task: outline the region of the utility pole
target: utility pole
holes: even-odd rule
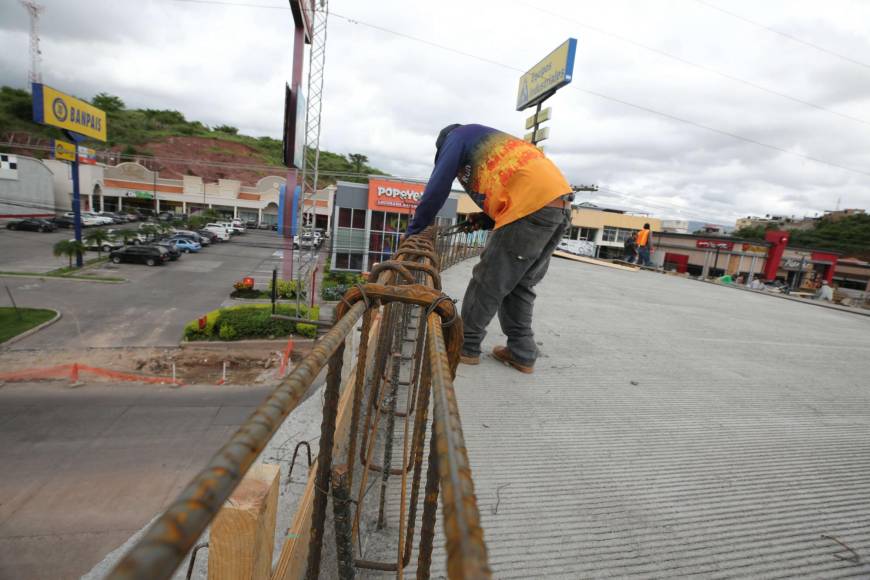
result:
[[[32,87],[32,83],[42,83],[41,68],[41,52],[39,48],[39,17],[45,8],[34,0],[19,0],[28,12],[30,17],[30,57],[31,61],[30,65],[28,87]]]

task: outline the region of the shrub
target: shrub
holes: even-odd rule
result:
[[[295,299],[297,296],[297,281],[293,280],[287,280],[277,279],[277,297],[283,299]],[[303,283],[301,290],[300,297],[305,298],[307,294]],[[272,285],[270,281],[269,290],[271,296]]]
[[[238,333],[232,325],[224,323],[220,326],[219,335],[220,339],[228,341],[233,340],[237,337]]]
[[[296,323],[296,334],[309,338],[316,338],[317,332],[317,326],[313,324],[301,323]]]

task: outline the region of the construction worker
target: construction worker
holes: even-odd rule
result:
[[[494,229],[469,282],[461,308],[465,334],[460,362],[471,365],[479,364],[482,343],[489,323],[497,312],[502,330],[507,337],[507,346],[495,346],[492,352],[496,359],[524,373],[532,373],[538,352],[531,326],[535,293],[533,288],[546,274],[551,256],[570,221],[572,189],[558,168],[535,146],[503,132],[478,124],[461,125],[454,124],[443,128],[436,141],[435,166],[408,230],[409,235],[421,232],[431,223],[449,196],[454,178],[458,179],[470,196],[485,211],[469,216],[470,229]]]
[[[652,250],[652,238],[649,223],[645,223],[642,230],[639,231],[636,236],[636,241],[638,257],[638,264],[642,266],[652,266],[651,258],[650,258]]]

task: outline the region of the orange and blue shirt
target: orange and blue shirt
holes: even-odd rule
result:
[[[449,196],[453,180],[458,179],[466,191],[494,222],[497,229],[541,209],[560,196],[570,193],[572,189],[558,168],[534,145],[500,131],[479,124],[461,125],[449,133],[437,155],[434,168],[407,234],[418,234],[431,223]]]

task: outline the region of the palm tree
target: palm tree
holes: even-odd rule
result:
[[[53,255],[57,257],[66,256],[69,258],[69,268],[72,269],[72,260],[74,256],[84,252],[86,248],[81,242],[74,240],[62,240],[53,245]]]
[[[111,237],[106,230],[102,229],[91,230],[85,237],[88,247],[96,247],[98,253],[98,257],[100,257],[105,245],[107,247],[111,247],[107,244],[111,239]]]
[[[154,224],[148,223],[140,227],[140,232],[146,236],[150,240],[154,238],[158,232],[157,228]]]

